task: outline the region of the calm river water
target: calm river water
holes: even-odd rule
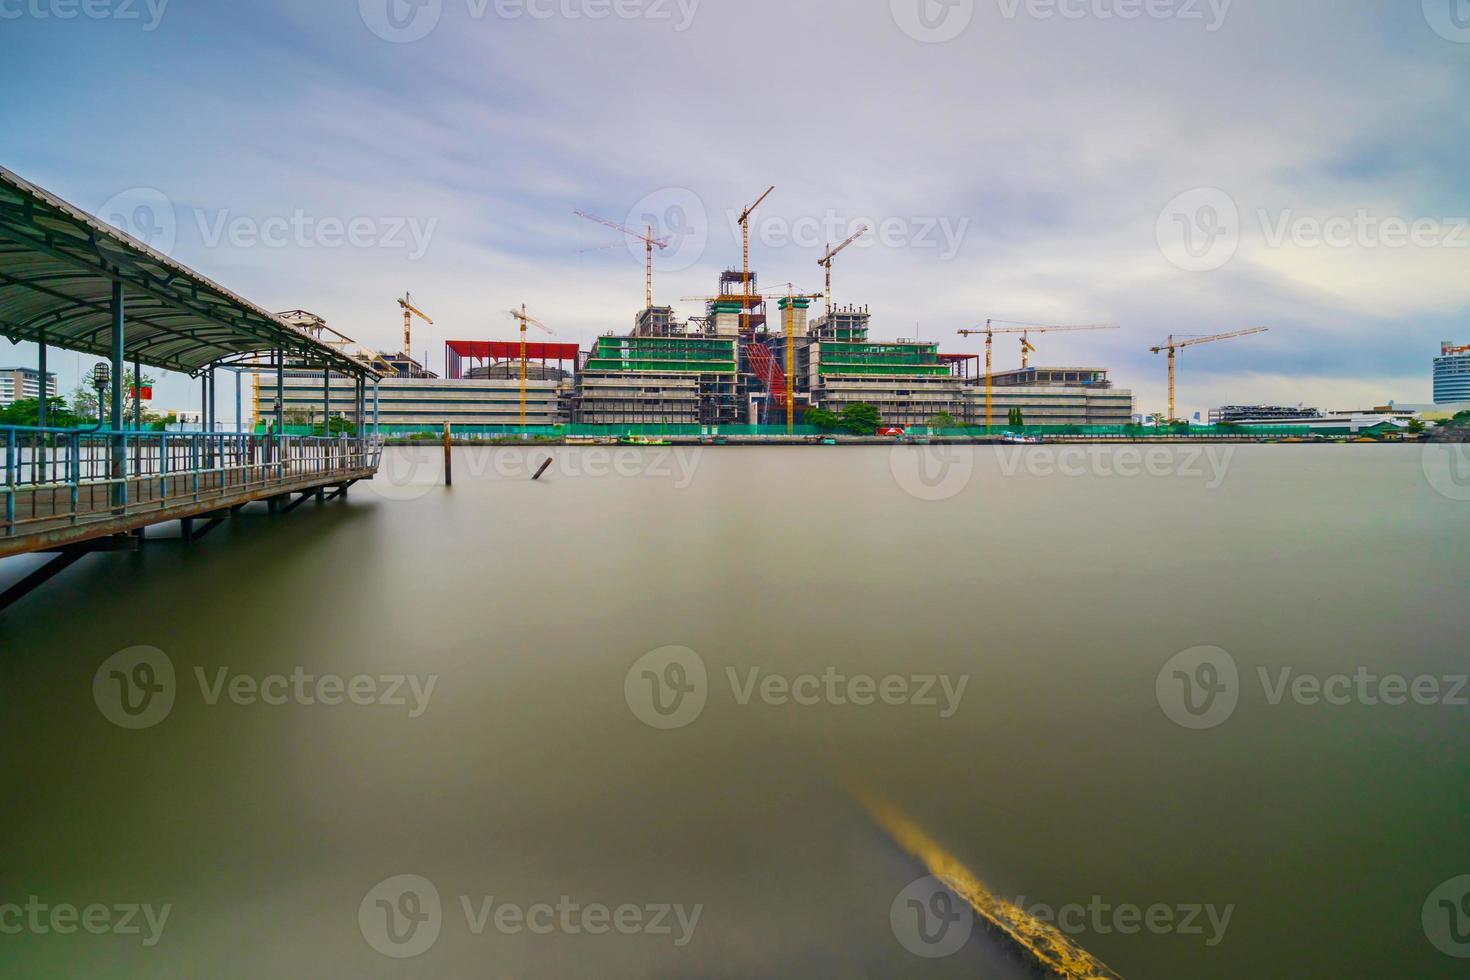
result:
[[[383,477],[342,500],[273,517],[252,509],[191,547],[160,538],[141,553],[89,557],[0,620],[0,751],[7,790],[0,864],[0,975],[19,977],[1019,977],[1022,971],[981,928],[942,949],[904,892],[926,873],[870,820],[846,786],[891,800],[1000,896],[1047,916],[1126,978],[1463,977],[1470,919],[1470,715],[1458,677],[1470,671],[1470,487],[1439,450],[1375,446],[1156,448],[459,449],[453,489],[441,487],[435,450],[390,450]]]

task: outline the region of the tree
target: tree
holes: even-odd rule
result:
[[[1409,420],[1407,428],[1409,433],[1420,434],[1424,432],[1426,427],[1423,421],[1417,418]]]
[[[1012,427],[1021,428],[1025,426],[1025,422],[1022,409],[1018,407],[1012,407],[1008,413],[1008,425]]]
[[[867,403],[857,402],[846,406],[841,413],[840,423],[843,428],[856,435],[871,435],[875,433],[882,423],[881,412],[874,406]]]
[[[0,425],[34,427],[39,426],[39,399],[22,399],[0,409]],[[48,398],[47,426],[53,428],[72,428],[77,426],[79,421],[67,406],[66,401],[58,397]]]
[[[928,420],[928,427],[932,429],[939,430],[951,429],[959,427],[959,422],[948,411],[941,411]]]
[[[834,430],[841,427],[841,421],[837,415],[829,410],[818,408],[810,408],[805,414],[805,422],[810,425],[823,430]]]

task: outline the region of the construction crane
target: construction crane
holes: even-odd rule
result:
[[[1007,321],[995,320],[986,322],[1026,328],[1020,333],[1021,359],[1021,368],[1029,368],[1029,355],[1038,351],[1030,341],[1030,335],[1063,332],[1110,330],[1122,329],[1118,324],[1106,324],[1067,326],[1036,324],[1017,321]]]
[[[825,288],[825,300],[826,312],[830,316],[832,309],[832,265],[836,256],[855,242],[869,230],[866,226],[860,226],[856,233],[834,248],[829,245],[828,250],[822,259],[818,260],[818,264],[825,268],[826,281]]]
[[[635,231],[608,219],[580,210],[574,210],[575,214],[582,218],[602,224],[644,243],[646,255],[646,296],[645,309],[653,307],[653,266],[654,248],[666,249],[671,241],[667,238],[654,238],[653,227],[648,225],[646,234]]]
[[[404,343],[403,350],[405,357],[411,359],[411,320],[414,315],[418,316],[428,324],[433,325],[434,321],[426,314],[413,304],[410,294],[406,292],[402,299],[397,300],[398,305],[402,308],[404,321]]]
[[[795,352],[795,300],[800,299],[814,300],[821,299],[823,294],[817,293],[798,293],[796,285],[786,282],[787,294],[778,298],[788,300],[785,307],[783,320],[786,340],[785,371],[786,420],[788,436],[794,434],[794,374]]]
[[[749,222],[754,210],[776,189],[774,184],[752,204],[743,211],[738,220],[742,233],[742,286],[748,303],[741,313],[741,335],[749,333],[749,323],[748,302],[752,294],[750,272],[750,245]]]
[[[520,337],[520,424],[524,430],[527,418],[527,378],[528,370],[527,347],[527,325],[534,325],[554,337],[556,332],[536,318],[528,314],[524,303],[518,311],[513,309],[508,311],[508,315],[519,323]]]
[[[1190,337],[1177,340],[1175,335],[1170,335],[1166,344],[1150,348],[1152,353],[1168,352],[1168,421],[1175,422],[1176,400],[1176,363],[1178,351],[1188,347],[1227,340],[1266,332],[1270,329],[1266,327],[1257,327],[1222,334]]]
[[[994,320],[987,320],[985,329],[958,330],[959,335],[966,337],[980,335],[985,335],[985,378],[986,402],[985,415],[987,432],[991,428],[993,412],[993,343],[995,334],[1025,334],[1029,331],[1035,331],[1036,327],[994,327]]]

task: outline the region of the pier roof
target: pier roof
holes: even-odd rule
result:
[[[286,351],[293,366],[318,366],[353,375],[378,376],[369,366],[304,334],[289,323],[95,217],[0,166],[0,334],[13,341],[30,341],[107,357],[112,349],[112,299],[114,283],[122,283],[125,317],[125,359],[154,367],[197,375],[212,364],[280,349]]]

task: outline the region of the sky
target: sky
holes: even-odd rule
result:
[[[579,209],[668,238],[655,264],[655,301],[698,316],[721,271],[741,264],[737,214],[774,184],[752,223],[751,263],[765,284],[821,291],[823,248],[865,225],[870,230],[835,262],[835,300],[871,308],[874,337],[937,340],[947,352],[980,352],[981,340],[956,334],[990,319],[1055,324],[1120,324],[1121,330],[1039,336],[1033,364],[1107,367],[1145,414],[1165,408],[1166,363],[1148,350],[1172,335],[1205,335],[1267,325],[1269,333],[1183,351],[1180,364],[1180,415],[1234,403],[1307,404],[1334,411],[1430,400],[1431,361],[1444,339],[1470,344],[1470,142],[1470,3],[1465,0],[301,0],[0,0],[0,79],[14,96],[0,105],[0,164],[128,231],[269,310],[308,309],[368,347],[401,348],[400,298],[407,290],[435,324],[415,323],[414,351],[441,372],[446,339],[514,339],[509,309],[523,304],[568,343],[628,330],[644,299],[643,245],[573,213]],[[156,408],[197,408],[198,383],[173,374],[160,379]],[[66,391],[93,358],[53,356]],[[1016,338],[997,337],[997,368],[1019,365]],[[32,363],[34,348],[0,342],[0,362]],[[222,382],[220,417],[233,417],[233,397]]]

